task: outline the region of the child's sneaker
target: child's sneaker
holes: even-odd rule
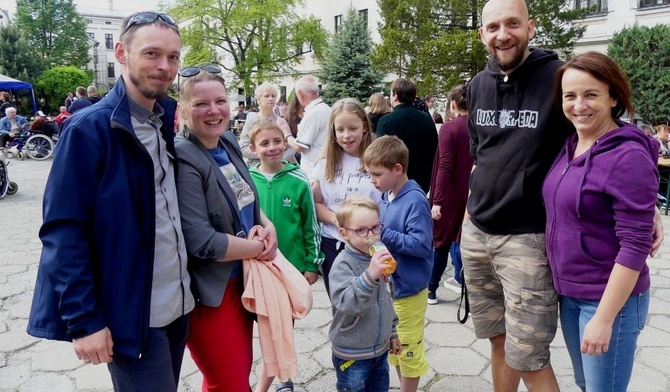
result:
[[[438,302],[436,296],[436,292],[434,291],[429,291],[428,294],[427,304],[431,305],[439,303]]]
[[[461,283],[456,282],[454,278],[455,277],[448,277],[444,282],[444,287],[449,289],[455,292],[460,294],[461,292]]]
[[[294,390],[293,382],[290,380],[288,381],[279,383],[276,387],[276,392],[293,392]]]

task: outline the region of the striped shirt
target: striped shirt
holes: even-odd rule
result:
[[[133,128],[135,133],[153,160],[155,189],[155,243],[150,312],[150,328],[164,327],[194,308],[194,299],[190,290],[190,279],[187,269],[187,257],[178,207],[173,159],[166,149],[166,143],[159,131],[162,124],[160,117],[165,113],[159,104],[155,104],[152,112],[128,98]]]

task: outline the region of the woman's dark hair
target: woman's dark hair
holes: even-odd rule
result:
[[[286,110],[284,116],[294,137],[297,133],[297,128],[302,118],[303,113],[304,109],[298,100],[295,94],[288,103]]]
[[[443,118],[438,112],[434,112],[432,116],[435,123],[438,124],[443,124],[444,122]]]
[[[449,93],[448,99],[451,103],[452,101],[455,103],[458,110],[466,111],[467,109],[466,95],[467,91],[467,83],[455,86]]]
[[[562,66],[558,71],[555,84],[554,99],[556,105],[560,108],[562,107],[562,79],[565,72],[569,69],[574,69],[587,73],[608,86],[610,97],[616,100],[616,104],[611,110],[611,115],[613,119],[618,119],[627,111],[630,119],[634,117],[634,107],[632,101],[632,90],[628,79],[626,75],[615,61],[603,53],[591,51],[585,53],[578,55]]]

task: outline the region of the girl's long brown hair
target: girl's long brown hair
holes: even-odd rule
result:
[[[337,171],[342,165],[342,159],[344,152],[342,148],[337,142],[334,121],[338,115],[345,113],[354,114],[360,118],[364,126],[364,132],[359,149],[358,156],[360,160],[359,172],[364,172],[364,168],[362,163],[365,150],[372,142],[372,138],[370,122],[366,114],[363,106],[357,99],[351,98],[345,98],[339,100],[333,105],[328,126],[328,135],[327,142],[322,154],[322,159],[326,158],[325,173],[325,177],[328,182],[333,182]]]

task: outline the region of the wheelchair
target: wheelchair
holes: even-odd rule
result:
[[[0,150],[0,199],[7,195],[11,195],[15,194],[18,190],[18,186],[16,183],[9,180],[8,171],[7,167],[8,163],[4,154],[4,151]]]
[[[37,160],[44,160],[49,158],[53,155],[58,135],[57,126],[55,131],[45,133],[41,131],[25,130],[21,131],[20,135],[12,139],[5,150],[5,154],[15,156],[20,160],[23,160],[27,157]]]

